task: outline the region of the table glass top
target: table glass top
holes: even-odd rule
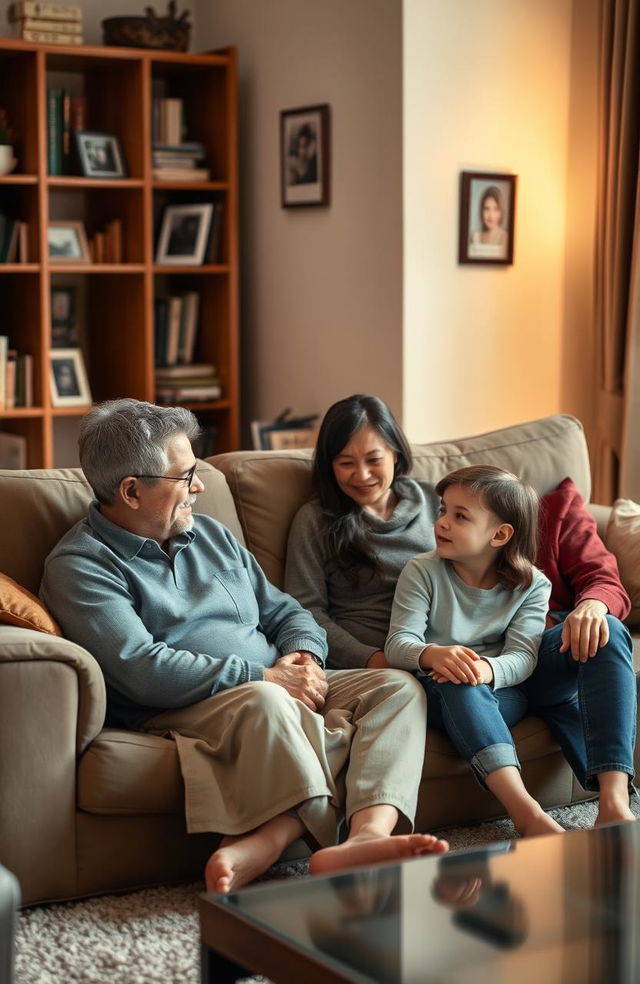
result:
[[[640,979],[640,821],[597,829],[493,844],[480,849],[354,870],[337,875],[273,882],[212,898],[331,966],[342,968],[354,982],[383,982],[387,984],[540,984],[636,984]]]

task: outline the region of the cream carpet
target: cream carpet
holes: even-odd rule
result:
[[[20,914],[17,933],[16,984],[199,984],[199,932],[195,895],[204,888],[201,883],[139,891],[120,896],[106,896],[73,903],[57,904],[25,910]],[[452,828],[437,832],[449,840],[453,850],[513,838],[514,832],[510,821],[501,820],[465,828]],[[592,826],[596,813],[596,804],[589,803],[554,809],[550,814],[567,829]],[[299,877],[306,872],[305,862],[272,867],[266,878]],[[265,980],[254,976],[252,982]]]

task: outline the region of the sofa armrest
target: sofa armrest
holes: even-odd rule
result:
[[[37,717],[41,722],[43,714],[52,713],[59,716],[61,708],[47,705],[47,677],[52,665],[69,668],[70,710],[75,702],[76,712],[75,744],[77,755],[81,754],[100,732],[104,724],[106,709],[106,699],[104,679],[98,663],[85,649],[63,638],[32,630],[2,625],[0,631],[0,721],[11,717],[12,693],[3,678],[8,666],[16,668],[19,676],[28,683]],[[20,730],[30,722],[25,721]],[[70,692],[75,692],[75,701]]]
[[[594,503],[588,503],[587,507],[589,512],[594,518],[597,524],[598,533],[600,537],[604,541],[608,523],[612,508],[613,507]]]
[[[0,858],[19,880],[24,903],[77,895],[77,768],[79,756],[100,731],[104,720],[106,702],[103,677],[96,661],[82,648],[62,638],[31,630],[1,625],[0,635]]]

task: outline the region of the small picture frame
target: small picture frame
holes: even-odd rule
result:
[[[164,208],[156,252],[156,266],[193,266],[202,265],[207,249],[214,206],[212,202],[180,205],[169,205]]]
[[[126,177],[126,170],[119,140],[115,135],[88,131],[77,131],[75,134],[77,151],[81,169],[83,176],[93,178],[114,179]]]
[[[73,286],[51,286],[50,299],[51,323],[51,348],[74,348],[78,346],[79,340],[77,318],[77,289]]]
[[[328,206],[330,198],[330,108],[328,104],[280,111],[281,204],[283,208],[305,206]]]
[[[459,264],[495,264],[508,265],[513,264],[516,192],[517,175],[506,173],[477,172],[463,171],[461,175],[460,193]]]
[[[78,221],[66,221],[54,220],[49,223],[47,233],[48,251],[49,259],[54,263],[87,263],[91,262],[88,243],[83,223]]]
[[[50,358],[50,377],[52,406],[57,407],[82,406],[91,404],[92,400],[82,354],[79,348],[51,349]]]

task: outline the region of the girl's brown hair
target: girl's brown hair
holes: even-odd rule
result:
[[[502,522],[510,524],[514,529],[513,537],[498,551],[495,567],[499,583],[510,589],[529,587],[533,577],[532,569],[537,555],[539,498],[535,490],[512,473],[498,467],[479,465],[460,469],[449,474],[437,483],[436,491],[441,498],[448,487],[456,485],[466,488],[479,496],[484,507],[494,513]]]

